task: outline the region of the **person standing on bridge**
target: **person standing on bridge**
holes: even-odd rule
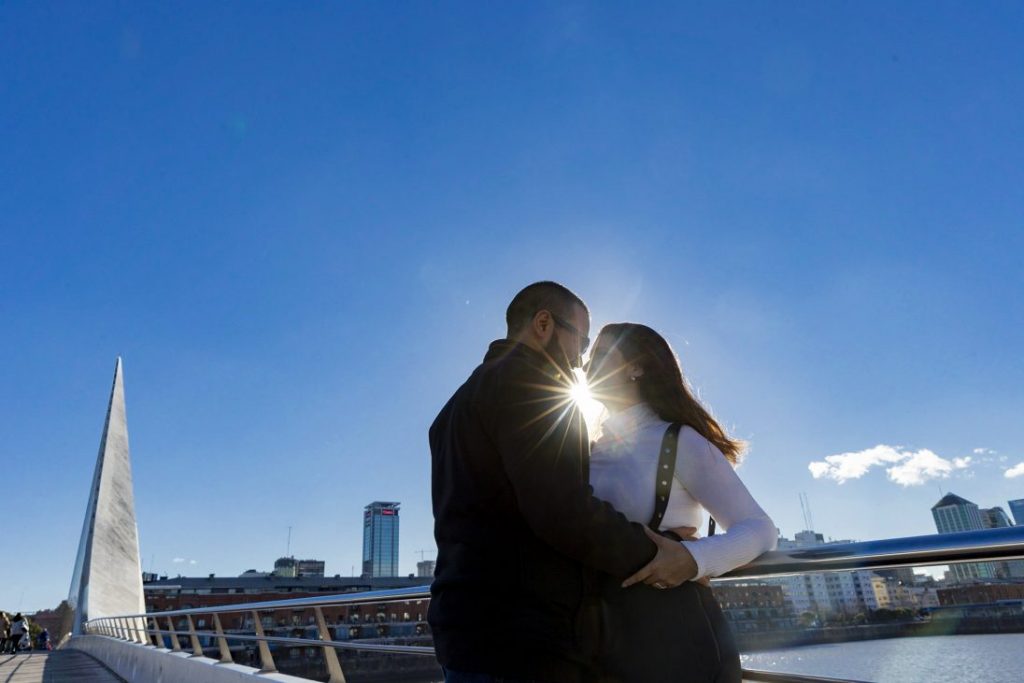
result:
[[[713,536],[713,525],[707,538],[687,540],[685,544],[698,564],[697,579],[719,576],[776,547],[776,526],[751,495],[733,469],[746,444],[730,436],[689,389],[678,360],[669,343],[652,328],[631,322],[606,325],[597,336],[587,368],[589,393],[607,409],[592,451],[590,477],[596,495],[610,502],[632,520],[645,523],[655,532],[671,535],[671,529],[685,525],[700,526],[705,508],[726,533]],[[609,636],[602,661],[607,680],[621,683],[739,683],[742,677],[739,654],[732,632],[707,582],[689,581],[673,589],[641,574],[637,585],[623,591],[617,582],[607,581],[604,593]]]
[[[0,654],[6,654],[10,637],[10,619],[8,613],[0,611]]]
[[[9,640],[12,646],[12,653],[17,654],[21,641],[28,631],[28,626],[27,622],[21,613],[17,613],[12,622],[10,628],[10,635]]]
[[[507,307],[507,338],[492,342],[482,362],[444,406],[429,430],[432,461],[432,497],[438,555],[428,614],[437,656],[448,683],[581,683],[599,679],[593,663],[598,651],[600,627],[598,592],[602,573],[624,580],[642,568],[647,578],[673,588],[692,578],[698,568],[683,544],[649,533],[591,494],[588,482],[589,439],[584,421],[573,399],[573,369],[578,367],[589,343],[590,312],[579,296],[555,282],[538,282],[521,290]]]

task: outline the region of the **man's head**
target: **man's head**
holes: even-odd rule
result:
[[[542,281],[527,286],[514,297],[506,312],[507,338],[527,345],[546,354],[561,367],[579,367],[582,355],[589,343],[590,318],[588,309],[580,297],[564,286],[550,281]]]

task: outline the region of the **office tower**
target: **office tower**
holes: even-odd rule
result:
[[[985,528],[1004,528],[1013,526],[1008,517],[1001,507],[996,507],[981,510],[983,521]],[[1012,560],[993,563],[996,571],[996,575],[1001,578],[1024,578],[1024,561],[1020,560]]]
[[[367,577],[398,577],[399,529],[399,511],[400,503],[375,501],[364,508],[363,565],[362,576]]]
[[[980,509],[984,528],[1003,528],[1013,526],[1003,508],[997,506],[992,508],[984,508]]]
[[[1014,520],[1015,525],[1020,526],[1024,526],[1024,499],[1016,499],[1007,502]]]
[[[976,504],[950,492],[934,505],[931,510],[938,532],[947,533],[982,530],[985,526],[981,512]],[[994,565],[984,563],[957,563],[951,565],[952,572],[958,581],[969,581],[986,580],[995,578],[996,573]]]
[[[433,560],[424,560],[417,563],[417,577],[422,578],[433,578],[436,562]]]

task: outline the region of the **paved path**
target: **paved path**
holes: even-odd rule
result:
[[[0,683],[123,683],[123,680],[111,672],[90,656],[80,651],[68,649],[51,652],[21,653],[17,655],[0,655]]]

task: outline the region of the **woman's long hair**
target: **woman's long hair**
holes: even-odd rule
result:
[[[652,329],[644,325],[633,323],[615,323],[603,326],[599,336],[609,336],[613,347],[618,349],[628,364],[637,363],[643,368],[643,375],[636,380],[640,397],[663,420],[690,426],[718,448],[732,464],[736,464],[747,447],[745,442],[730,437],[705,407],[694,397],[682,372],[678,358],[667,341]]]

